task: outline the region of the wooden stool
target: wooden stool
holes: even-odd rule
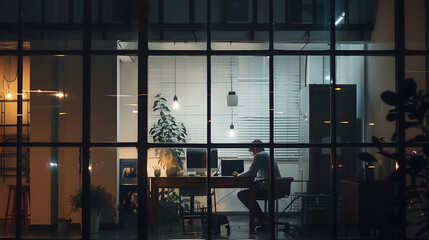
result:
[[[11,216],[12,222],[11,227],[11,231],[15,230],[14,229],[16,213],[17,185],[8,185],[9,189],[9,195],[7,203],[4,221],[4,228],[6,231],[7,220],[8,216]],[[29,212],[30,202],[30,186],[28,185],[22,185],[22,214],[24,217],[24,226],[27,231],[28,229],[28,217],[30,216]],[[12,194],[12,190],[13,192],[13,200],[12,205],[11,214],[9,214],[9,207]]]

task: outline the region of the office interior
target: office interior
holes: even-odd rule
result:
[[[414,78],[419,90],[427,90],[428,79],[426,26],[429,7],[426,1],[354,0],[323,1],[257,0],[159,0],[137,1],[130,0],[66,1],[43,0],[21,1],[0,1],[0,26],[1,124],[0,238],[89,239],[212,239],[376,239],[413,238],[419,228],[402,225],[394,227],[387,219],[398,212],[395,203],[396,185],[388,179],[398,166],[392,160],[377,154],[379,150],[372,142],[373,135],[383,139],[388,151],[419,152],[422,145],[397,146],[392,138],[395,131],[406,130],[385,118],[391,108],[379,96],[385,91],[398,91],[399,78]],[[272,200],[273,226],[260,232],[255,230],[249,210],[237,199],[237,193],[244,189],[230,180],[228,187],[205,186],[206,179],[230,177],[226,168],[248,170],[253,158],[248,149],[255,138],[261,140],[265,149],[277,163],[282,177],[293,178],[288,195]],[[102,192],[105,203],[94,213],[72,201],[90,186]],[[201,179],[201,185],[190,189],[168,186],[188,178]],[[363,152],[373,153],[379,161],[369,170],[358,155]],[[373,206],[370,213],[364,212],[356,199]],[[414,138],[419,132],[407,130],[406,139]],[[371,188],[372,194],[359,194],[359,188]],[[218,216],[224,216],[229,222],[217,225]],[[271,201],[257,201],[263,210]],[[147,2],[147,16],[139,15]],[[168,182],[154,188],[153,181]],[[90,223],[90,229],[80,225],[83,220]],[[139,174],[146,171],[147,179],[139,179]],[[151,206],[153,198],[157,198],[156,209]],[[408,214],[405,219],[411,221],[416,217]],[[207,222],[211,222],[213,229],[208,231]],[[207,3],[211,18],[207,20]],[[14,214],[17,208],[23,214]],[[188,220],[187,215],[197,216]]]

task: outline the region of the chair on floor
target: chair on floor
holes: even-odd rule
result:
[[[275,211],[276,216],[275,217],[275,224],[277,227],[280,225],[284,226],[283,232],[284,230],[285,232],[289,230],[289,223],[287,222],[279,222],[279,217],[276,213],[278,213],[278,208],[279,204],[278,203],[279,199],[281,199],[289,197],[291,189],[291,182],[294,180],[293,177],[284,177],[280,178],[276,178],[274,184],[274,189]],[[267,197],[261,197],[256,199],[264,201],[264,210],[266,214],[268,211],[267,207],[269,199],[269,196],[265,196]],[[268,184],[270,183],[265,183]]]
[[[207,207],[195,206],[195,197],[200,196],[207,196],[205,189],[180,189],[181,209],[180,216],[182,223],[183,235],[187,235],[185,224],[187,220],[189,225],[193,225],[194,219],[197,225],[198,224],[198,220],[201,225],[201,232],[192,232],[195,233],[201,233],[207,230],[207,224],[206,220],[207,216]],[[215,235],[220,233],[220,225],[227,224],[226,228],[229,233],[229,223],[226,216],[215,214],[217,213],[216,204],[216,199],[215,190],[213,189],[211,193],[212,199],[212,203],[214,210],[212,216],[212,224]],[[185,209],[184,206],[185,201],[181,197],[189,197],[189,209]]]

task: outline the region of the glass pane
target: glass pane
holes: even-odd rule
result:
[[[83,17],[82,12],[83,4],[82,0],[67,1],[47,0],[23,0],[24,41],[29,41],[29,48],[35,50],[69,50],[82,49],[82,26]]]
[[[427,1],[423,0],[408,0],[404,1],[405,5],[405,45],[406,49],[413,50],[428,50],[427,29],[426,23],[427,15]]]
[[[387,142],[394,141],[392,137],[395,130],[395,122],[387,122],[386,116],[392,107],[384,103],[381,98],[381,94],[386,91],[395,91],[395,61],[394,57],[363,56],[342,56],[337,58],[337,85],[335,89],[337,105],[337,111],[336,115],[337,121],[337,142],[372,142],[371,139],[374,136],[382,138]]]
[[[18,33],[15,29],[18,29],[18,1],[14,1],[0,0],[0,24],[2,24],[2,28],[0,30],[0,50],[10,50],[17,49]]]
[[[288,143],[329,142],[330,131],[330,110],[329,87],[330,78],[329,57],[323,56],[276,56],[274,59],[274,118],[274,138],[275,142]]]
[[[137,173],[138,169],[137,162],[137,152],[136,148],[91,148],[91,155],[90,169],[91,177],[91,187],[90,196],[91,216],[90,229],[91,233],[97,233],[103,239],[113,238],[128,239],[137,239],[137,210],[138,206],[137,183]],[[121,228],[116,228],[113,226],[121,226]]]
[[[207,150],[195,148],[180,149],[160,148],[148,150],[148,165],[147,167],[150,186],[150,222],[151,237],[159,239],[186,238],[204,238],[207,216],[206,166],[207,162]],[[214,161],[213,166],[217,168],[217,151],[212,151]]]
[[[207,140],[206,134],[207,128],[207,112],[206,108],[207,102],[206,61],[206,57],[194,56],[180,56],[158,57],[153,56],[149,58],[149,81],[148,116],[149,142],[170,142],[205,143]]]
[[[35,238],[33,237],[48,239],[64,239],[81,238],[81,211],[79,202],[73,200],[72,195],[76,194],[81,187],[81,162],[79,149],[71,147],[65,148],[33,147],[31,148],[23,148],[23,158],[22,162],[23,172],[23,207],[24,213],[21,217],[24,219],[22,227],[22,234],[23,238]],[[30,214],[27,218],[25,213]]]
[[[330,38],[329,31],[329,5],[323,0],[282,1],[280,0],[274,0],[274,48],[282,50],[326,50],[330,48],[329,45]]]
[[[206,24],[207,20],[206,13],[207,2],[204,0],[193,1],[195,0],[166,0],[162,1],[154,0],[149,0],[149,48],[155,50],[205,50],[207,47],[206,38],[207,34],[206,29]]]
[[[82,58],[79,56],[64,56],[33,56],[24,58],[24,74],[23,99],[27,99],[23,104],[23,122],[27,122],[27,127],[23,127],[23,134],[29,136],[31,141],[36,142],[76,142],[81,141],[82,129]]]
[[[1,135],[5,142],[17,142],[17,96],[18,91],[17,76],[17,56],[0,56],[0,71],[3,72],[3,76],[1,92],[0,99],[1,105],[1,110],[2,116],[0,120],[1,123],[0,128]],[[25,122],[25,127],[23,127],[23,134],[27,136],[28,140],[28,122],[29,114],[25,111],[23,111],[23,125]],[[29,80],[28,76],[29,68],[27,63],[23,70],[26,75],[24,75],[23,84],[27,86],[29,85]],[[24,98],[23,103],[24,101],[23,107],[28,106],[29,100]],[[25,57],[24,61],[28,63],[29,59]],[[24,97],[27,95],[23,95]]]
[[[92,141],[101,142],[137,142],[137,84],[138,60],[137,56],[122,56],[110,55],[108,56],[92,56],[92,121],[91,129]]]
[[[413,122],[417,120],[422,122],[418,126],[414,127],[411,127],[406,130],[406,138],[409,140],[419,135],[422,135],[421,127],[425,127],[427,129],[428,123],[427,118],[425,121],[423,116],[427,116],[427,109],[415,107],[414,103],[418,101],[422,101],[423,99],[418,93],[419,91],[423,91],[423,95],[428,93],[429,86],[427,81],[428,71],[428,67],[427,63],[429,58],[425,56],[407,56],[405,64],[406,64],[405,68],[406,72],[406,78],[410,78],[414,81],[407,80],[408,84],[412,84],[413,81],[417,85],[416,91],[411,94],[409,99],[412,100],[406,104],[409,107],[413,110],[406,112],[406,122]],[[417,115],[410,111],[417,110]],[[419,117],[416,119],[411,119],[417,116]],[[393,105],[391,108],[393,109]],[[418,142],[422,142],[421,140]],[[416,98],[413,100],[411,99]]]
[[[330,227],[332,219],[331,208],[332,207],[330,161],[330,149],[318,149],[314,148],[310,149],[302,148],[276,148],[274,157],[278,167],[281,178],[276,178],[274,185],[274,205],[276,232],[276,238],[281,239],[298,238],[305,235],[307,239],[331,239],[331,228]]]
[[[377,148],[337,148],[337,176],[338,186],[337,193],[339,197],[339,207],[338,230],[337,235],[343,238],[376,239],[391,239],[395,238],[396,230],[392,219],[395,215],[396,202],[395,189],[395,183],[389,179],[393,171],[395,171],[395,162],[377,153],[381,150]],[[375,158],[378,162],[367,161],[371,159],[368,154]],[[386,148],[385,151],[393,153],[395,149],[390,149]]]
[[[212,49],[217,50],[263,50],[268,49],[269,27],[268,26],[269,1],[265,0],[258,0],[254,1],[250,0],[211,0],[212,45]]]
[[[1,149],[0,156],[1,154],[0,163],[0,172],[1,178],[0,187],[1,195],[3,196],[0,200],[0,213],[3,219],[1,228],[0,229],[0,238],[15,238],[15,225],[13,220],[13,216],[14,209],[13,204],[14,190],[16,187],[16,155],[17,147],[5,147]],[[25,179],[22,184],[27,185]]]
[[[124,50],[137,49],[138,35],[138,1],[134,0],[120,0],[102,1],[92,0],[92,49]]]
[[[255,139],[259,139],[267,143],[269,139],[269,82],[268,76],[269,66],[269,61],[267,57],[253,56],[216,56],[212,58],[212,77],[211,81],[212,85],[212,142],[229,142],[250,143]]]
[[[341,50],[389,50],[394,49],[394,22],[394,0],[388,0],[374,1],[370,0],[336,0],[336,18],[335,22],[336,30],[336,40],[337,42],[336,49]]]

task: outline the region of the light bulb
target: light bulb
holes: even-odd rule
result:
[[[232,123],[230,126],[229,136],[232,137],[236,136],[235,135],[234,129],[234,125]]]
[[[64,93],[60,92],[59,92],[55,95],[59,98],[63,98],[64,97]]]
[[[178,97],[175,95],[173,99],[174,103],[173,101],[172,107],[174,110],[178,110],[180,107],[179,103],[178,102]]]
[[[11,99],[12,98],[12,94],[9,92],[6,94],[6,98]]]

